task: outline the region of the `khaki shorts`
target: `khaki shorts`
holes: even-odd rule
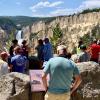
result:
[[[45,100],[70,100],[70,92],[61,94],[55,94],[48,92],[47,92],[45,96]]]

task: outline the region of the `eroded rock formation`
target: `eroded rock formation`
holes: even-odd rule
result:
[[[59,23],[60,25],[61,30],[62,28],[63,33],[63,37],[61,39],[61,43],[66,45],[67,46],[69,51],[72,51],[72,48],[75,46],[77,46],[78,41],[80,37],[82,37],[86,34],[90,34],[90,37],[91,39],[92,31],[98,24],[98,29],[96,30],[96,34],[100,34],[100,29],[99,31],[100,25],[100,12],[93,12],[95,13],[79,14],[80,15],[76,14],[78,15],[69,16],[57,17],[56,20],[54,20],[50,22],[45,22],[41,21],[33,24],[30,29],[31,37],[32,35],[34,39],[42,38],[47,37],[52,37],[52,27],[53,27],[57,24],[55,23]],[[29,36],[30,37],[29,31],[27,32],[25,32],[25,39],[28,39],[30,42],[30,40]]]
[[[72,100],[100,100],[100,65],[94,62],[85,62],[81,63],[78,63],[77,65],[81,73],[82,81],[81,85],[80,86],[77,91],[77,93],[73,96]],[[30,100],[29,97],[29,76],[19,73],[13,73],[15,72],[11,73],[5,75],[1,77],[0,78],[0,100]]]
[[[84,62],[82,63],[78,63],[77,65],[80,70],[82,79],[82,82],[77,92],[77,94],[75,94],[72,100],[100,100],[100,65],[94,62]]]
[[[29,76],[19,73],[12,72],[14,73],[7,74],[1,77],[0,78],[0,100],[29,100]]]

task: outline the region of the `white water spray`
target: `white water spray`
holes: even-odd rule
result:
[[[19,30],[16,35],[16,39],[18,40],[18,44],[21,45],[22,45],[23,38],[22,37],[22,32],[23,31]]]

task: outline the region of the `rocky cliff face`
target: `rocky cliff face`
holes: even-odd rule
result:
[[[96,34],[99,34],[100,36],[100,29],[99,31],[100,25],[100,12],[97,12],[93,13],[82,14],[70,16],[57,17],[56,20],[54,20],[50,22],[47,23],[42,21],[35,23],[31,26],[30,30],[26,32],[24,32],[25,34],[25,38],[29,40],[30,35],[34,37],[31,38],[39,39],[37,38],[52,37],[52,30],[51,28],[55,26],[57,22],[58,23],[60,24],[60,28],[62,29],[63,33],[63,38],[61,38],[61,42],[62,40],[61,44],[66,44],[64,45],[68,46],[69,51],[72,51],[72,48],[76,46],[77,46],[78,40],[86,34],[89,34],[90,36],[91,37],[93,29],[98,26],[98,29],[96,29]],[[26,27],[24,30],[27,29]],[[32,34],[29,34],[30,33]]]
[[[82,80],[82,82],[76,92],[72,95],[72,99],[70,100],[100,100],[100,76],[99,78],[100,72],[100,65],[94,62],[85,62],[81,63],[77,63],[78,68],[79,68]],[[28,75],[23,74],[15,72],[11,72],[13,73],[10,73],[0,77],[0,100],[28,100],[32,99],[30,97],[30,92],[31,94],[29,83],[31,82],[29,82],[30,80]],[[35,95],[32,96],[33,99],[31,100],[42,100],[43,96],[43,92],[37,92],[35,93],[31,93]]]
[[[0,78],[0,100],[29,100],[29,76],[27,75],[15,72],[11,73],[5,75],[1,77]]]
[[[73,94],[72,100],[100,100],[100,84],[99,86],[100,82],[100,76],[99,78],[100,72],[100,65],[94,62],[84,62],[82,63],[77,63],[77,65],[80,71],[82,79],[82,82],[77,91],[75,94]]]
[[[6,45],[7,42],[9,41],[11,36],[10,35],[15,32],[16,28],[17,27],[13,24],[15,23],[11,23],[13,22],[9,20],[4,18],[0,18],[0,50],[3,50]],[[13,34],[13,36],[14,36],[14,35]],[[13,38],[13,37],[12,36],[12,38]]]
[[[0,27],[0,52],[2,49],[2,45],[6,44],[5,43],[5,40],[7,36],[6,32]]]

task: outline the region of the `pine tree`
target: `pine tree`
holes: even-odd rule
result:
[[[57,23],[55,27],[52,28],[53,34],[53,35],[50,39],[54,49],[54,51],[56,51],[56,47],[59,42],[59,41],[62,36],[62,31],[59,25],[59,23]]]

